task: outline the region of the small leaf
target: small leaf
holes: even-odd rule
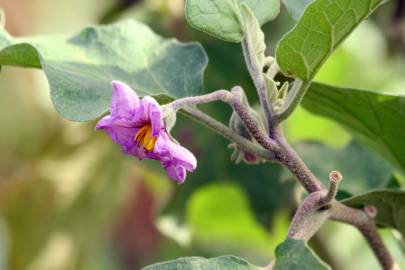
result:
[[[266,85],[266,88],[269,99],[272,104],[277,101],[277,97],[279,93],[278,90],[276,83],[276,82],[265,74],[263,74]],[[286,81],[287,85],[286,87],[288,88],[288,81],[287,83]],[[281,89],[283,88],[285,84],[284,83]]]
[[[276,248],[275,255],[275,263],[272,270],[330,270],[331,268],[321,261],[315,253],[301,240],[287,239]]]
[[[298,20],[301,16],[303,13],[305,9],[310,3],[314,1],[315,0],[282,0],[282,1],[286,7],[291,16],[294,20]]]
[[[7,65],[39,68],[43,69],[50,85],[52,100],[58,112],[64,117],[71,120],[82,121],[95,119],[107,111],[110,105],[111,91],[110,81],[115,80],[121,80],[132,86],[140,96],[151,95],[166,99],[195,95],[199,93],[202,87],[202,76],[207,63],[207,58],[201,46],[195,43],[183,44],[173,40],[164,39],[153,32],[146,26],[134,21],[124,21],[113,25],[89,27],[77,35],[70,38],[62,35],[54,35],[31,38],[12,38],[4,30],[0,29],[0,65]]]
[[[254,68],[261,71],[264,65],[265,61],[265,53],[266,47],[264,34],[260,27],[259,23],[251,10],[244,2],[241,6],[241,13],[243,21],[243,29],[244,37],[246,40],[247,45],[247,49],[249,52],[249,59],[251,64],[254,65]]]
[[[376,190],[348,199],[341,201],[349,206],[361,206],[372,205],[376,207],[378,211],[376,218],[377,224],[385,227],[397,229],[401,233],[404,238],[405,236],[405,191],[385,190]]]
[[[371,152],[353,141],[343,148],[336,149],[330,148],[318,142],[302,142],[294,146],[297,151],[310,169],[327,186],[329,182],[329,173],[333,170],[339,170],[342,174],[344,180],[340,183],[339,190],[353,195],[365,192],[372,189],[381,188],[385,188],[392,181],[392,168],[389,163],[382,158],[378,154]]]
[[[280,8],[280,0],[187,0],[185,10],[186,18],[190,25],[201,31],[205,32],[215,37],[226,41],[235,42],[240,42],[243,37],[243,32],[238,17],[238,11],[240,4],[244,3],[248,5],[261,25],[273,19],[278,15]]]
[[[367,144],[382,155],[405,175],[405,131],[404,127],[405,119],[405,97],[399,96],[380,94],[361,90],[342,88],[316,83],[312,83],[309,90],[304,99],[303,104],[304,108],[311,112],[334,120],[352,132],[356,137]]]
[[[228,270],[257,270],[261,268],[254,266],[246,261],[240,258],[228,255],[215,258],[208,259],[199,257],[191,257],[181,258],[174,260],[166,262],[159,263],[143,268],[143,270],[172,270],[176,269],[193,270],[211,270],[215,269]]]
[[[363,0],[359,1],[337,0],[314,0],[306,9],[303,15],[292,30],[279,42],[276,53],[277,61],[283,73],[290,76],[297,77],[306,81],[311,80],[322,65],[339,44],[346,38],[361,21],[371,14],[384,0]]]

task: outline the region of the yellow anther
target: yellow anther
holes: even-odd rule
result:
[[[155,145],[157,138],[156,136],[152,136],[151,134],[152,132],[152,128],[150,124],[146,124],[148,125],[143,126],[137,133],[134,138],[135,141],[137,141],[138,145],[144,147],[148,152],[152,151]]]

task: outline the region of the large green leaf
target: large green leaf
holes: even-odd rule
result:
[[[273,19],[278,15],[280,8],[280,0],[186,0],[186,18],[190,25],[217,38],[232,42],[240,42],[243,37],[242,31],[238,17],[238,10],[241,4],[244,3],[248,5],[258,20],[261,25],[268,21]]]
[[[401,232],[402,236],[405,236],[405,191],[383,190],[376,190],[342,201],[346,204],[350,206],[361,206],[372,205],[378,208],[378,212],[376,218],[377,224],[385,227],[394,228]]]
[[[337,149],[331,148],[317,142],[302,142],[294,146],[294,147],[314,174],[327,186],[329,182],[329,173],[333,170],[339,170],[343,175],[344,179],[339,187],[339,191],[343,191],[351,195],[359,194],[372,189],[381,188],[385,188],[392,181],[392,168],[389,163],[377,154],[370,151],[358,144],[354,142],[349,143],[346,147]]]
[[[405,172],[405,130],[404,126],[405,120],[405,97],[399,96],[379,94],[361,90],[340,88],[317,83],[312,83],[310,88],[303,102],[303,106],[309,111],[329,118],[336,121],[354,133],[358,138],[366,143],[388,159],[397,168],[403,173]]]
[[[193,193],[190,199],[187,203],[187,222],[193,233],[193,243],[203,249],[210,253],[229,253],[251,259],[251,254],[255,254],[254,257],[257,261],[261,259],[266,261],[278,243],[283,240],[288,228],[287,226],[278,233],[273,231],[269,238],[268,231],[258,223],[250,206],[246,195],[242,189],[235,184],[229,183],[212,184],[202,187]]]
[[[359,1],[347,0],[315,0],[306,9],[303,15],[295,26],[280,42],[277,48],[276,55],[278,63],[281,69],[285,74],[305,80],[311,80],[320,67],[334,50],[355,27],[378,7],[378,6],[386,0],[363,0]]]
[[[276,256],[275,262],[272,270],[327,270],[331,268],[321,261],[313,251],[307,246],[305,242],[301,240],[287,239],[277,247],[275,254]]]
[[[159,263],[143,268],[143,270],[199,270],[210,270],[214,269],[229,270],[257,270],[261,268],[252,265],[243,259],[232,256],[220,256],[222,257],[212,258],[208,259],[199,257],[193,257],[181,258],[171,261]]]
[[[58,112],[67,119],[81,121],[94,119],[107,111],[110,104],[111,94],[110,81],[115,80],[121,80],[131,85],[141,95],[152,95],[167,99],[195,95],[199,93],[202,87],[202,75],[207,63],[207,58],[201,46],[195,43],[183,44],[171,39],[165,39],[157,35],[146,26],[137,22],[130,20],[106,26],[88,27],[76,36],[68,37],[61,35],[46,36],[31,38],[12,38],[5,31],[0,29],[0,65],[7,65],[27,67],[42,68],[49,82],[53,102]]]

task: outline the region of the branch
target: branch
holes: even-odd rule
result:
[[[258,94],[260,102],[262,106],[266,117],[268,129],[271,134],[271,128],[274,126],[272,118],[273,118],[272,113],[270,106],[266,85],[263,75],[262,70],[258,70],[258,69],[252,62],[253,57],[251,54],[251,50],[249,49],[249,45],[246,39],[243,39],[241,43],[242,43],[242,47],[245,59],[245,62]]]
[[[266,160],[271,160],[274,158],[271,152],[267,150],[237,134],[228,127],[213,118],[200,110],[192,107],[187,106],[183,108],[184,114],[192,118],[205,125],[220,135],[227,139],[236,143],[241,149],[245,151],[253,154]]]
[[[330,216],[333,210],[331,204],[335,197],[337,192],[337,187],[342,178],[341,174],[336,171],[332,171],[330,175],[330,184],[328,190],[323,190],[310,193],[300,205],[294,216],[294,217],[290,226],[287,238],[308,241],[320,228],[323,224]]]
[[[259,127],[257,122],[250,114],[248,108],[249,105],[245,103],[243,99],[244,95],[244,90],[239,86],[235,86],[230,92],[226,90],[218,90],[208,94],[199,96],[181,98],[163,106],[163,110],[171,109],[176,111],[181,108],[185,109],[186,108],[190,109],[194,105],[213,102],[214,101],[222,101],[229,104],[235,111],[239,116],[242,121],[255,140],[266,149],[272,152],[276,146],[274,142],[266,135],[262,131]],[[215,119],[211,119],[210,121],[214,120]]]
[[[289,169],[309,193],[307,205],[315,204],[321,197],[322,191],[326,193],[325,200],[330,202],[330,206],[328,210],[329,219],[353,225],[358,228],[365,238],[372,249],[383,269],[388,270],[398,269],[393,260],[376,229],[373,215],[370,215],[370,209],[363,210],[351,208],[342,204],[334,199],[332,199],[336,193],[336,184],[331,181],[328,192],[324,187],[320,181],[312,174],[298,155],[288,144],[282,135],[280,130],[278,130],[276,140],[280,147],[276,148],[278,151],[275,155],[275,159]],[[308,235],[304,234],[292,233],[290,234],[306,238],[312,234],[314,229],[307,225],[310,231]],[[312,224],[319,229],[320,223],[324,222],[324,216],[321,216]],[[336,179],[341,178],[337,175],[331,174],[331,179],[336,177]]]

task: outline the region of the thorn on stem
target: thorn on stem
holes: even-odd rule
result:
[[[376,207],[371,205],[368,205],[364,207],[364,210],[369,217],[374,219],[377,215],[378,211]]]
[[[331,171],[329,175],[329,178],[331,182],[335,182],[336,184],[340,182],[343,178],[342,174],[338,171]]]
[[[341,181],[343,177],[341,173],[338,171],[331,171],[329,175],[330,182],[329,186],[328,191],[325,197],[324,202],[326,204],[330,203],[335,197],[337,193],[337,190],[339,182]]]

